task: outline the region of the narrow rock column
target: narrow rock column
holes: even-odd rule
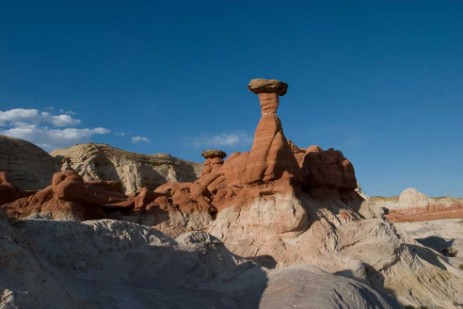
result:
[[[216,172],[220,169],[224,162],[223,158],[227,157],[225,152],[220,150],[204,150],[201,155],[205,158],[204,167],[202,173],[202,177],[209,174]]]
[[[258,94],[261,107],[262,116],[256,130],[253,144],[247,162],[246,170],[243,176],[242,182],[249,183],[261,183],[281,178],[285,175],[290,178],[299,176],[299,167],[290,146],[283,133],[281,123],[276,114],[279,104],[279,96],[286,94],[288,86],[286,83],[277,80],[255,79],[250,82],[248,89],[254,93]]]

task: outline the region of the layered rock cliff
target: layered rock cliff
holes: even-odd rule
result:
[[[196,163],[182,160],[166,154],[145,155],[124,151],[105,144],[99,144],[92,143],[88,144],[80,144],[65,149],[55,150],[50,153],[59,162],[62,169],[71,168],[77,172],[85,181],[96,180],[105,180],[120,181],[125,194],[130,194],[136,192],[143,187],[147,187],[153,189],[162,184],[169,182],[178,182],[193,181],[197,178],[201,171],[201,165]]]
[[[22,140],[0,135],[0,171],[8,172],[8,178],[10,183],[22,190],[32,190],[42,188],[50,184],[53,173],[60,169],[53,157],[37,146],[29,142]]]
[[[407,188],[397,197],[391,197],[387,198],[379,197],[374,197],[371,199],[375,206],[383,208],[387,210],[387,214],[386,217],[390,220],[397,222],[405,222],[424,221],[455,218],[463,218],[463,199],[460,198],[444,197],[431,198],[424,194],[413,188]]]

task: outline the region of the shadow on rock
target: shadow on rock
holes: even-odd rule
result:
[[[447,270],[447,268],[439,259],[439,255],[436,255],[436,253],[430,249],[424,247],[408,244],[407,243],[407,247],[415,254],[420,258],[433,265],[443,270]],[[443,259],[447,259],[444,256]]]
[[[252,262],[247,262],[229,252],[220,241],[204,232],[190,232],[173,239],[152,228],[124,221],[104,220],[79,222],[65,221],[27,220],[16,223],[13,229],[24,240],[22,253],[35,261],[39,272],[47,274],[47,283],[37,275],[37,282],[28,282],[37,288],[26,287],[21,283],[36,278],[26,280],[28,265],[6,265],[13,268],[18,277],[8,280],[8,284],[1,284],[1,288],[14,291],[23,290],[29,292],[15,299],[17,306],[45,308],[63,301],[54,299],[52,294],[48,297],[42,297],[49,294],[47,290],[50,281],[63,286],[69,297],[67,308],[256,308],[267,285],[267,272]],[[1,253],[9,248],[1,246]],[[85,298],[85,305],[80,301]]]
[[[442,253],[443,255],[448,256],[453,256],[452,251],[452,246],[454,242],[454,239],[447,240],[443,238],[436,236],[431,236],[424,238],[420,239],[416,239],[416,241],[427,247],[428,247]]]
[[[268,255],[261,255],[259,256],[245,257],[245,259],[250,260],[254,262],[263,267],[265,267],[269,269],[273,269],[276,267],[277,263],[277,262],[272,256]]]

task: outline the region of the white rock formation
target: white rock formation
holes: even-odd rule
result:
[[[141,188],[145,186],[152,189],[160,185],[169,181],[182,182],[195,180],[201,172],[202,164],[185,161],[165,154],[147,155],[132,153],[103,144],[89,143],[91,144],[80,144],[60,150],[54,150],[51,154],[62,164],[62,168],[70,167],[79,173],[86,181],[91,180],[120,180],[126,195],[137,191]]]
[[[107,220],[82,222],[67,222],[32,220],[22,221],[12,228],[0,211],[0,308],[270,308],[388,308],[394,308],[394,304],[388,303],[379,293],[359,282],[327,273],[312,266],[298,266],[270,271],[251,262],[247,262],[229,253],[218,240],[203,232],[195,232],[182,235],[174,240],[151,228],[127,222]]]
[[[401,231],[396,229],[393,224],[381,216],[367,210],[371,204],[361,205],[365,218],[361,218],[359,213],[348,209],[340,200],[334,199],[321,203],[307,196],[300,200],[291,195],[258,200],[248,207],[232,207],[222,210],[211,224],[208,231],[223,241],[232,252],[241,256],[250,258],[269,267],[283,267],[296,264],[311,264],[333,273],[352,278],[367,284],[382,293],[392,295],[405,305],[424,306],[431,308],[452,308],[455,303],[463,303],[463,296],[460,292],[463,287],[463,272],[449,262],[447,258],[432,250],[423,246]],[[304,220],[304,216],[308,216],[309,220]]]
[[[399,207],[402,208],[409,208],[426,207],[428,206],[430,202],[430,198],[426,195],[418,191],[417,189],[413,188],[408,188],[401,192],[400,196],[399,197]]]
[[[8,180],[15,186],[22,190],[28,190],[44,188],[50,184],[53,173],[60,169],[53,157],[37,146],[29,142],[22,140],[0,135],[0,171],[6,171],[8,174]]]

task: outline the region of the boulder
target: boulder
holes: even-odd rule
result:
[[[399,202],[400,208],[412,208],[425,207],[429,206],[431,200],[428,196],[418,191],[417,189],[413,188],[408,188],[401,192],[400,196],[399,197]]]
[[[357,188],[357,182],[353,166],[349,160],[345,158],[341,151],[331,148],[325,151],[318,146],[310,146],[307,149],[305,154],[300,162],[301,167],[302,181],[304,189],[308,190],[319,187],[326,187],[337,188],[341,190],[353,190]]]
[[[258,78],[250,81],[248,88],[251,91],[256,94],[265,93],[275,93],[279,96],[282,96],[286,94],[288,86],[289,85],[285,83],[274,79],[266,79]]]

